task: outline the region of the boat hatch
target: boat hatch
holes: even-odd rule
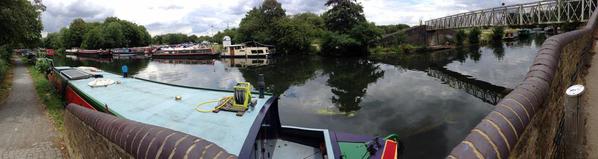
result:
[[[68,70],[64,70],[60,72],[70,80],[74,80],[85,79],[92,77],[92,75],[84,72],[77,69],[70,69]]]

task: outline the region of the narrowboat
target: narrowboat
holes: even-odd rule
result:
[[[48,78],[67,103],[77,104],[88,109],[102,112],[126,119],[179,131],[214,143],[236,157],[245,159],[262,158],[324,158],[337,159],[368,158],[383,159],[398,158],[398,153],[401,148],[396,135],[385,137],[376,137],[350,134],[324,129],[316,129],[282,125],[278,113],[278,97],[263,93],[263,84],[261,84],[259,93],[254,92],[250,83],[239,83],[232,91],[200,88],[163,83],[140,78],[127,78],[90,67],[55,67],[48,73]]]
[[[519,38],[519,31],[512,29],[506,29],[502,39],[506,41],[511,41],[515,40]]]
[[[78,49],[76,48],[70,48],[72,49],[67,49],[66,48],[65,53],[71,55],[75,55],[78,51]]]
[[[214,59],[152,59],[152,61],[159,62],[159,63],[176,64],[197,64],[212,65],[216,62],[215,61]]]
[[[274,47],[270,45],[267,45],[255,42],[247,42],[239,44],[232,45],[230,39],[230,37],[226,36],[223,40],[223,47],[224,47],[222,52],[221,57],[228,58],[269,58],[272,53],[271,49],[269,49]]]
[[[54,49],[46,49],[46,55],[50,57],[55,56],[55,54],[56,54]]]
[[[112,52],[109,50],[84,50],[80,49],[74,54],[81,57],[90,57],[97,58],[112,57]]]
[[[192,45],[194,46],[189,46],[169,47],[159,48],[153,53],[152,58],[173,59],[199,59],[212,58],[219,57],[219,53],[217,53],[210,47],[202,45]]]
[[[124,57],[135,56],[137,53],[132,50],[133,49],[127,48],[114,48],[116,49],[111,49],[112,55],[115,57]]]

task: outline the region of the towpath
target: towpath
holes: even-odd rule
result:
[[[64,158],[56,143],[59,141],[58,134],[49,120],[42,105],[39,101],[34,87],[32,79],[27,70],[26,66],[17,59],[13,70],[14,76],[12,83],[12,87],[6,100],[0,103],[0,159],[25,158],[37,159],[38,158]]]
[[[598,54],[594,54],[592,58],[591,66],[588,71],[588,74],[585,78],[586,90],[583,95],[584,103],[581,105],[585,107],[586,123],[586,148],[587,158],[598,158]],[[598,44],[595,40],[595,45],[593,49],[594,52],[598,51]]]

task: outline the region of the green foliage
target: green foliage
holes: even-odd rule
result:
[[[327,55],[330,56],[343,56],[341,55],[354,56],[359,54],[356,50],[360,50],[361,46],[359,42],[351,37],[347,34],[341,34],[333,32],[327,32],[322,39],[322,44],[323,42],[321,54]]]
[[[342,33],[349,33],[353,27],[359,24],[367,22],[364,15],[363,11],[363,7],[354,0],[330,0],[325,4],[328,6],[332,6],[332,8],[324,13],[323,16],[325,23],[328,30],[337,32]]]
[[[0,59],[0,79],[4,79],[6,76],[10,68],[10,64],[4,59]]]
[[[178,44],[188,42],[193,42],[193,39],[190,39],[186,34],[178,33],[170,33],[168,34],[161,35],[155,36],[153,37],[152,42],[154,44]]]
[[[232,41],[234,43],[239,43],[244,41],[240,40],[239,39],[240,33],[238,33],[238,29],[232,28],[234,29],[226,29],[222,31],[217,32],[211,39],[212,40],[207,40],[209,41],[219,43],[221,43],[223,39],[225,36],[229,36],[233,38]]]
[[[354,0],[329,0],[326,4],[327,6],[331,6],[332,8],[323,14],[325,25],[329,32],[322,38],[322,45],[323,45],[321,54],[325,55],[340,56],[356,56],[368,54],[368,49],[370,42],[380,37],[383,31],[383,30],[377,27],[372,23],[368,23],[363,13],[363,7]]]
[[[37,62],[36,60],[35,65],[34,67],[37,71],[42,72],[48,71],[51,66],[52,60],[53,59],[43,58],[37,58]]]
[[[73,20],[69,26],[68,30],[64,36],[64,44],[65,44],[67,48],[76,47],[80,47],[83,41],[84,34],[88,32],[89,28],[84,20],[80,18],[76,18],[78,19]]]
[[[455,37],[456,45],[459,46],[463,46],[466,36],[467,36],[464,30],[458,30]]]
[[[286,18],[286,14],[280,3],[275,0],[265,0],[259,8],[254,8],[248,12],[241,22],[239,26],[239,36],[235,37],[235,41],[245,42],[248,41],[256,41],[264,43],[277,45],[274,35],[277,28],[280,20]]]
[[[402,44],[404,45],[400,45],[399,48],[402,52],[403,53],[414,53],[417,49],[417,47],[413,45],[409,44]]]
[[[9,45],[5,47],[17,48],[30,47],[28,48],[35,47],[41,43],[41,36],[42,24],[39,17],[41,11],[39,7],[33,5],[30,1],[26,0],[2,0],[0,3],[0,46]]]
[[[474,28],[469,32],[468,36],[468,40],[469,44],[474,45],[476,45],[480,43],[480,38],[481,32],[480,28]]]
[[[378,26],[378,28],[380,28],[382,30],[383,34],[388,34],[395,33],[401,31],[410,27],[409,25],[403,24],[398,24],[396,25],[386,25]]]
[[[105,40],[103,34],[103,32],[101,28],[98,27],[93,29],[84,35],[84,41],[81,46],[81,47],[86,48],[98,48],[105,45]]]
[[[494,27],[492,30],[491,40],[495,42],[503,41],[502,40],[502,39],[505,33],[505,28],[503,27]]]
[[[54,49],[63,48],[62,38],[60,33],[48,33],[48,35],[44,38],[42,38],[42,46],[45,48],[50,48]]]
[[[74,20],[69,26],[70,27],[61,29],[60,32],[54,33],[49,33],[47,37],[43,41],[46,48],[55,48],[53,49],[79,47],[87,49],[106,49],[124,47],[132,47],[145,46],[149,45],[151,41],[151,37],[145,27],[125,20],[121,20],[115,17],[108,17],[102,22],[91,22],[89,23],[79,18]]]

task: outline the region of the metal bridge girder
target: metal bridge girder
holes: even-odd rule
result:
[[[543,24],[555,24],[573,22],[587,22],[592,12],[598,5],[597,0],[552,0],[548,1],[542,1],[490,8],[472,11],[425,21],[428,30],[451,29],[455,29],[477,27],[508,26],[525,26]]]

